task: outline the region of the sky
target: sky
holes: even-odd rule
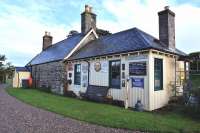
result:
[[[97,16],[97,27],[108,30],[113,33],[136,27],[158,38],[158,11],[163,10],[165,6],[170,6],[170,8],[176,15],[175,21],[176,27],[175,26],[176,37],[176,47],[186,53],[192,53],[190,52],[200,51],[200,0],[0,0],[0,54],[5,54],[8,62],[12,62],[13,65],[18,66],[24,66],[35,56],[42,51],[42,37],[46,31],[49,31],[53,37],[53,44],[64,39],[65,39],[70,30],[76,30],[80,32],[81,17],[80,16],[84,9],[85,4],[89,4],[93,7],[93,11]]]

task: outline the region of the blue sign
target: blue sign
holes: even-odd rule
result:
[[[144,78],[132,78],[132,87],[135,87],[144,88]]]

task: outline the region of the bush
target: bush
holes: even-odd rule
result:
[[[72,91],[66,91],[64,94],[64,96],[76,98],[77,97],[75,93]]]
[[[124,101],[117,100],[113,100],[112,103],[114,105],[116,105],[120,107],[124,107]]]
[[[187,105],[189,106],[184,106],[183,109],[183,113],[187,115],[191,116],[191,117],[199,120],[200,118],[200,107],[198,106],[191,106]]]
[[[193,88],[191,91],[191,92],[194,96],[198,98],[199,101],[200,97],[200,87],[196,88]]]

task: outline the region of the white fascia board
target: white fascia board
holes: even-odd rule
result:
[[[68,59],[80,46],[89,36],[92,32],[95,36],[97,40],[98,38],[98,36],[94,29],[91,29],[83,38],[76,46],[75,48],[71,50],[71,51],[64,59],[64,61]]]

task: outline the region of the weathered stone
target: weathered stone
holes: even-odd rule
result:
[[[51,62],[49,63],[36,65],[32,66],[32,71],[33,83],[36,88],[46,87],[47,88],[51,88],[51,91],[55,93],[62,94],[63,94],[63,88],[64,82],[65,82],[68,80],[64,78],[68,77],[66,75],[65,64],[61,61],[58,62]]]
[[[165,46],[166,44],[166,47],[170,48],[175,49],[175,13],[170,10],[167,7],[166,9],[158,13],[159,17],[159,37],[160,41],[164,43]]]
[[[81,15],[81,32],[84,34],[86,34],[92,27],[95,31],[96,29],[96,14],[92,13],[92,7],[91,7],[87,5],[85,6],[85,10]]]

